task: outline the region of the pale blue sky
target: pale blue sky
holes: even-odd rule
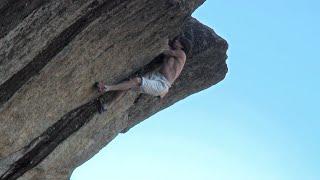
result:
[[[132,129],[127,133],[119,136],[90,160],[74,171],[71,180],[85,180],[89,179],[100,180],[110,179],[115,180],[222,180],[320,180],[320,117],[319,113],[320,89],[320,61],[318,53],[320,53],[320,1],[314,0],[271,0],[267,1],[237,0],[209,0],[192,15],[210,27],[229,42],[228,61],[229,72],[225,80],[217,85],[199,93],[193,95],[186,99],[155,115]]]

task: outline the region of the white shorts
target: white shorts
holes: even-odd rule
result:
[[[150,72],[142,76],[141,80],[142,80],[140,88],[141,92],[144,93],[155,96],[159,96],[164,94],[168,92],[171,86],[170,82],[166,79],[164,75],[159,72],[155,71],[156,72]]]

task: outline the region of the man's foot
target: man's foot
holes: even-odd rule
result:
[[[109,86],[106,85],[102,82],[96,82],[94,86],[98,89],[98,92],[102,94],[103,93],[109,91],[110,87],[109,89]]]
[[[99,114],[101,114],[106,111],[107,111],[107,107],[106,103],[103,102],[101,98],[100,100],[98,97],[97,102],[97,107]]]

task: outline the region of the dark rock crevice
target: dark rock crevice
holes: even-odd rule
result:
[[[5,172],[3,174],[0,179],[7,180],[15,179],[19,177],[24,173],[35,166],[49,154],[64,140],[69,137],[72,133],[76,131],[89,121],[96,112],[95,100],[94,100],[75,109],[68,113],[58,121],[54,125],[50,127],[41,135],[31,142],[28,146],[23,148],[23,151],[26,152],[25,154],[10,165],[9,169]]]

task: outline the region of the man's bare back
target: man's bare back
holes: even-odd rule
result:
[[[180,49],[182,48],[182,46],[179,41],[176,40],[173,44],[173,49],[166,50],[164,53],[165,57],[163,61],[163,64],[160,70],[160,74],[161,72],[171,84],[177,79],[181,72],[184,66],[186,59],[186,55],[184,51]]]

